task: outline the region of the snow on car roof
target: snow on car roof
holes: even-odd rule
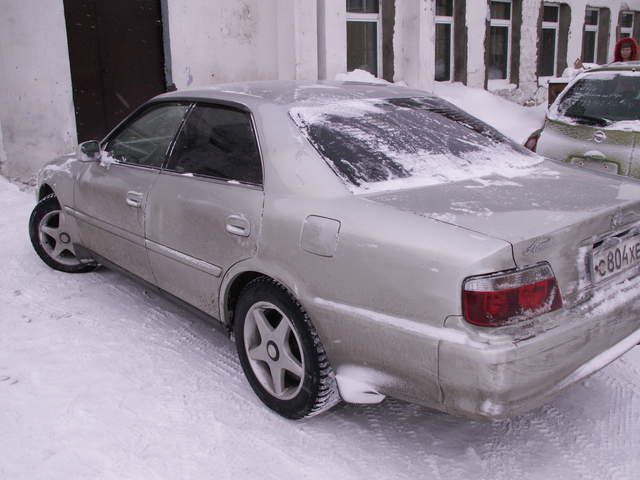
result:
[[[218,99],[237,102],[252,107],[268,104],[275,104],[287,107],[302,105],[324,104],[337,101],[415,96],[432,96],[429,93],[391,84],[342,81],[260,81],[252,82],[222,84],[201,88],[181,90],[160,95],[155,99]]]

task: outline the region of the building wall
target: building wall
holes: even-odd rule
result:
[[[317,0],[317,18],[318,30],[317,34],[318,56],[318,79],[333,79],[336,75],[345,71],[347,62],[346,51],[346,10],[344,0]]]
[[[274,79],[331,79],[346,70],[346,0],[161,0],[164,11],[166,65],[167,79],[180,88],[194,87],[226,82]],[[74,149],[76,140],[75,121],[63,4],[63,0],[0,0],[0,159],[0,173],[29,181],[41,165],[53,156]],[[393,79],[409,86],[430,90],[434,83],[435,0],[395,0],[393,32]],[[536,76],[538,31],[541,0],[522,0],[522,26],[519,48],[521,54],[517,74],[518,88],[498,92],[519,102],[544,100],[545,87],[540,87]],[[484,88],[486,77],[484,43],[489,8],[487,0],[466,0],[467,47],[466,79],[469,86]],[[611,9],[611,25],[607,51],[612,60],[618,16],[620,9],[640,11],[640,0],[564,0],[571,8],[571,21],[567,49],[567,62],[570,66],[581,54],[584,17],[586,5]]]
[[[316,13],[315,4],[306,0],[216,0],[169,0],[167,18],[172,68],[172,80],[178,88],[183,88],[246,80],[287,79],[313,79],[318,77]]]
[[[61,0],[0,0],[0,102],[0,173],[7,176],[28,179],[32,177],[35,171],[55,154],[71,151],[75,145],[75,119],[72,95],[63,5]]]
[[[394,40],[394,81],[400,81],[416,88],[428,89],[432,88],[435,71],[435,52],[433,46],[435,41],[434,20],[434,2],[430,0],[396,1],[395,21],[396,25]]]
[[[542,0],[522,0],[522,27],[520,45],[519,79],[518,88],[500,91],[497,92],[518,102],[534,101],[539,103],[546,98],[546,86],[538,82],[537,71],[537,55],[538,25]],[[567,50],[567,65],[572,66],[575,60],[582,56],[582,39],[586,7],[605,7],[610,9],[611,17],[609,36],[606,40],[608,56],[607,61],[613,61],[613,52],[616,41],[616,30],[619,12],[623,10],[640,11],[640,0],[560,0],[555,3],[565,3],[571,7],[571,20]],[[470,39],[468,49],[468,86],[483,88],[485,76],[484,55],[484,44],[476,39],[485,39],[486,19],[489,13],[488,2],[481,0],[467,0],[467,21]]]

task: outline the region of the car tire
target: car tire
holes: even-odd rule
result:
[[[276,281],[266,277],[260,277],[247,284],[241,293],[234,312],[234,332],[236,345],[242,368],[253,390],[265,405],[282,416],[291,419],[299,419],[316,415],[329,409],[340,401],[334,373],[327,358],[326,352],[308,315],[292,294]]]
[[[45,197],[37,203],[32,212],[29,222],[29,232],[32,245],[38,256],[51,268],[68,273],[85,273],[95,269],[96,265],[82,262],[76,258],[73,245],[73,240],[65,228],[65,214],[54,194]]]

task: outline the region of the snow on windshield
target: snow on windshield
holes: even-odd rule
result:
[[[565,121],[603,127],[627,128],[640,127],[640,75],[634,72],[595,72],[584,76],[574,83],[561,100],[555,109],[550,112],[551,117]]]
[[[290,111],[290,116],[321,155],[354,193],[362,193],[445,183],[497,174],[509,178],[528,174],[532,167],[543,160],[508,139],[494,129],[445,101],[435,98],[396,98],[341,101],[323,105],[294,107]]]

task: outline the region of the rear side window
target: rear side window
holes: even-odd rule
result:
[[[113,158],[125,163],[150,167],[160,167],[164,162],[167,150],[179,127],[189,106],[184,104],[161,104],[149,108],[126,124],[108,143],[105,149]]]
[[[345,181],[350,190],[356,193],[447,183],[492,174],[517,175],[530,166],[540,163],[541,159],[508,139],[491,127],[447,102],[437,98],[393,98],[343,101],[324,105],[295,107],[289,112],[292,119],[337,175]]]
[[[224,106],[198,105],[189,115],[178,138],[168,169],[180,173],[206,176],[230,181],[234,181],[262,185],[262,171],[259,151],[250,116],[248,113]]]

